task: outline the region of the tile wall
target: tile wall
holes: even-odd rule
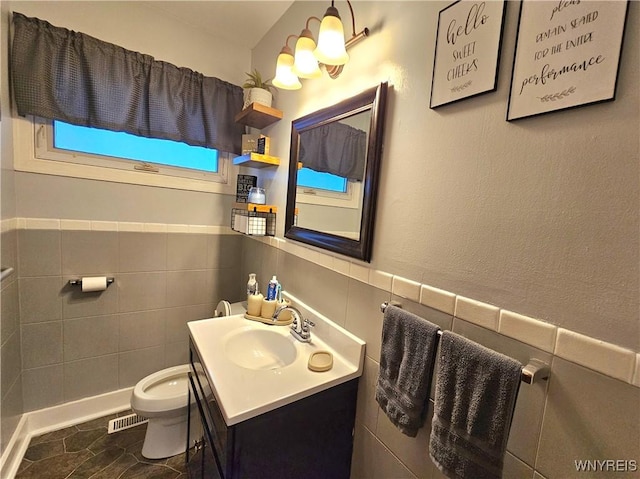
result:
[[[279,241],[244,239],[242,273],[256,272],[262,281],[276,273],[283,287],[367,342],[364,374],[360,381],[352,475],[353,479],[443,478],[428,457],[429,419],[416,438],[410,438],[398,432],[375,403],[374,392],[379,365],[382,316],[378,306],[385,300],[398,300],[407,309],[441,326],[525,363],[535,356],[551,365],[551,379],[531,385],[522,384],[507,449],[504,478],[562,479],[574,477],[601,477],[603,472],[577,472],[574,460],[605,460],[640,461],[638,445],[640,441],[640,389],[626,363],[628,358],[638,358],[630,351],[617,357],[613,345],[601,356],[597,348],[569,356],[578,360],[595,353],[603,369],[611,368],[613,375],[564,359],[557,354],[567,348],[556,349],[556,327],[512,313],[384,273],[370,271],[364,266],[339,260],[327,267],[312,249],[281,248]],[[618,471],[615,477],[638,477],[638,471]]]
[[[17,272],[10,283],[3,284],[2,363],[15,366],[3,378],[3,408],[14,408],[17,414],[33,410],[129,386],[152,371],[187,361],[187,321],[210,316],[218,299],[242,300],[247,273],[256,272],[263,283],[276,273],[284,288],[368,342],[364,373],[360,385],[352,478],[442,478],[427,456],[429,420],[415,439],[399,434],[378,407],[373,396],[379,365],[382,317],[378,307],[384,300],[400,300],[406,309],[524,363],[534,356],[551,364],[551,380],[521,387],[509,442],[505,468],[505,478],[543,478],[592,477],[587,473],[576,473],[574,461],[584,459],[637,460],[640,437],[640,399],[638,355],[508,311],[369,268],[359,262],[350,262],[273,238],[260,241],[230,233],[226,228],[200,229],[194,227],[49,221],[24,224],[3,234],[3,258],[10,258],[13,249]],[[82,293],[68,285],[68,279],[94,275],[110,275],[117,281],[103,293]],[[637,477],[637,472],[617,472],[615,477]]]
[[[0,416],[1,420],[0,429],[0,455],[4,452],[5,448],[13,433],[23,412],[21,361],[21,341],[19,319],[19,306],[17,252],[17,230],[3,232],[0,239],[1,249],[2,267],[14,267],[14,272],[1,282],[0,345]]]
[[[142,377],[166,367],[186,363],[188,359],[187,321],[211,317],[219,299],[236,300],[242,291],[239,275],[240,244],[236,235],[169,231],[165,228],[119,228],[80,222],[67,226],[55,221],[42,224],[48,229],[17,229],[20,326],[16,331],[16,348],[22,348],[22,388],[25,412],[132,386]],[[79,287],[68,285],[69,280],[83,276],[113,276],[116,282],[102,292],[82,293]]]

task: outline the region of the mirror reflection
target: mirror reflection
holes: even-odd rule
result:
[[[362,210],[364,189],[362,187],[366,167],[368,132],[371,119],[371,109],[300,133],[299,156],[299,166],[296,188],[297,226],[340,236],[356,240],[360,240],[360,222]]]
[[[382,148],[383,124],[386,101],[387,84],[383,83],[378,86],[331,106],[292,121],[290,166],[285,225],[285,237],[357,258],[369,261],[371,254],[379,165]]]

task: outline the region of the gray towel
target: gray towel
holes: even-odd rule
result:
[[[517,361],[487,348],[454,333],[445,331],[441,339],[432,426],[429,448],[430,457],[441,471],[450,478],[471,479],[500,478],[502,474],[503,461],[515,403],[520,383],[522,365]]]
[[[414,438],[424,422],[437,344],[437,333],[439,327],[411,313],[389,304],[385,310],[382,335],[382,346],[380,362],[380,371],[376,388],[375,399],[391,421],[402,433]]]

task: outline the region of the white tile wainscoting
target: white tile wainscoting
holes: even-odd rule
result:
[[[553,324],[446,291],[405,278],[369,268],[367,264],[357,261],[351,261],[318,249],[276,237],[250,237],[255,240],[382,290],[449,314],[515,339],[606,375],[640,387],[640,353],[569,330],[557,327]],[[97,231],[217,234],[237,234],[226,226],[148,223],[37,218],[13,218],[1,221],[1,230],[22,229]]]
[[[351,261],[305,246],[275,237],[252,237],[251,239],[265,243],[271,246],[382,290],[465,320],[548,352],[606,375],[640,387],[638,365],[640,361],[640,353],[566,329],[557,327],[550,323],[513,312],[485,303],[384,272],[371,269],[359,262]]]
[[[2,222],[2,230],[46,230],[60,230],[61,235],[93,231],[126,233],[121,239],[135,247],[145,244],[146,233],[185,233],[180,243],[198,245],[195,236],[235,235],[240,243],[240,264],[236,268],[241,279],[250,270],[263,278],[276,273],[288,290],[367,341],[365,369],[360,385],[352,478],[381,479],[404,477],[411,479],[442,477],[427,458],[429,419],[415,439],[407,438],[397,432],[378,408],[373,395],[379,363],[382,315],[379,309],[381,301],[396,299],[408,309],[440,325],[523,362],[534,356],[552,365],[550,380],[521,388],[505,461],[505,478],[555,479],[577,476],[573,459],[633,459],[633,438],[640,438],[637,405],[640,401],[640,353],[562,328],[547,322],[372,268],[367,264],[350,260],[279,238],[242,236],[223,226],[213,226],[18,218]],[[189,267],[178,258],[167,261],[166,269]],[[120,249],[120,268],[132,254]],[[133,258],[144,270],[150,266],[139,258]],[[117,299],[128,309],[128,297],[123,295]],[[129,234],[139,234],[142,241],[136,242]],[[189,241],[189,233],[194,234],[194,242]],[[168,238],[168,246],[177,239]]]

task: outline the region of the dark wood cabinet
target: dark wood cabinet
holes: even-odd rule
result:
[[[197,408],[190,408],[189,426],[199,421],[203,427],[203,439],[201,447],[191,448],[187,454],[187,462],[190,479],[220,478],[225,479],[315,479],[349,479],[352,453],[358,379],[352,380],[231,426],[226,425],[197,352],[190,340],[190,362],[189,385],[190,399],[195,401]]]

